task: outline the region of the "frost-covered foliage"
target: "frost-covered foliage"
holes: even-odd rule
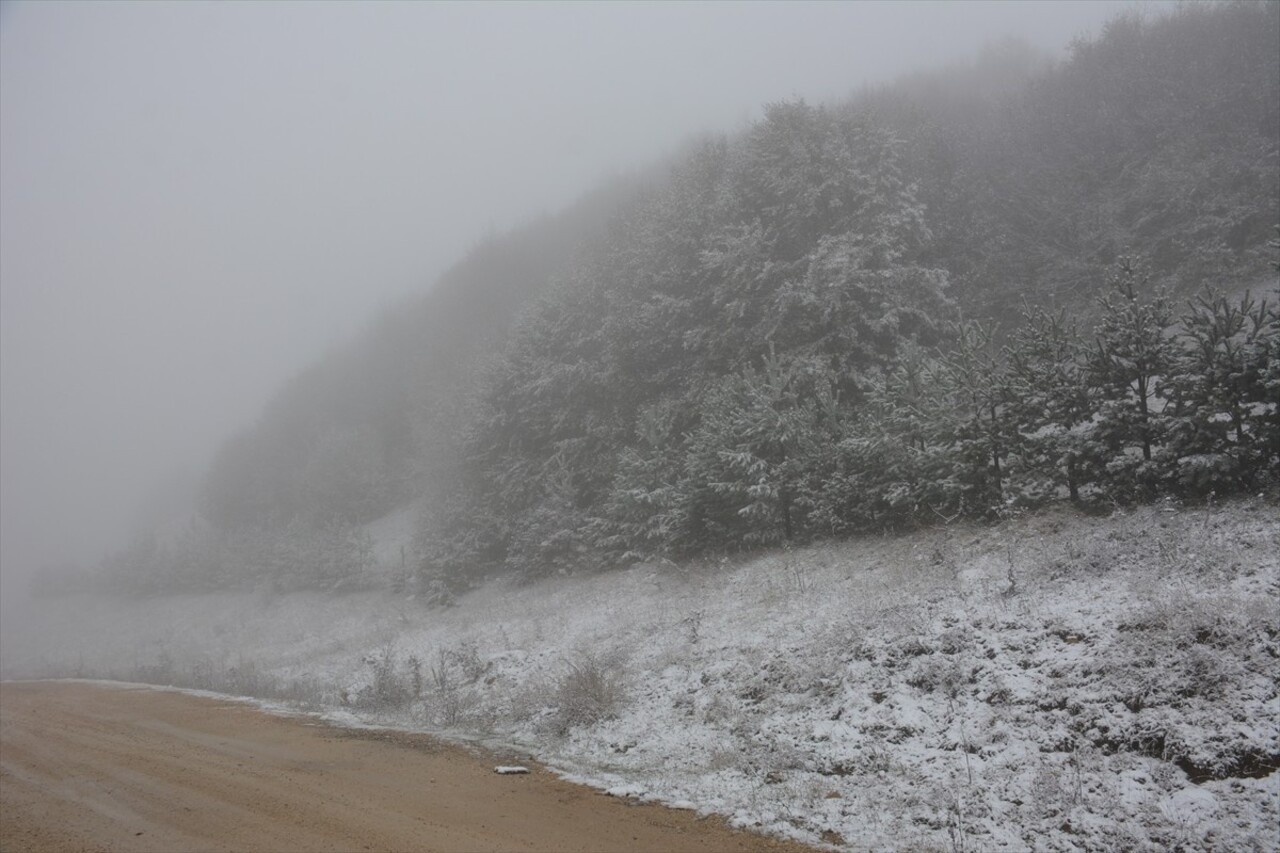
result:
[[[1231,300],[1209,289],[1178,317],[1162,292],[1151,296],[1140,261],[1122,257],[1098,303],[1102,318],[1087,338],[1065,316],[1027,307],[1022,326],[1001,346],[992,325],[971,321],[936,324],[942,343],[929,347],[905,338],[859,369],[838,369],[821,355],[774,351],[722,377],[698,380],[692,392],[660,395],[656,400],[623,400],[608,379],[610,342],[591,333],[600,359],[542,373],[536,367],[562,339],[524,340],[539,355],[522,355],[492,397],[494,417],[477,427],[485,442],[484,464],[465,504],[474,517],[451,516],[436,532],[424,568],[465,584],[469,571],[513,571],[525,577],[609,561],[673,558],[920,526],[960,517],[990,518],[1063,499],[1096,508],[1132,504],[1165,495],[1198,500],[1280,487],[1280,303],[1249,294]]]
[[[42,603],[68,629],[32,644],[10,633],[0,645],[5,674],[107,675],[311,700],[339,721],[425,728],[522,748],[570,774],[621,795],[683,803],[730,816],[734,823],[858,850],[1275,850],[1280,836],[1280,516],[1274,504],[1253,499],[1191,509],[1168,502],[1099,519],[1060,509],[987,527],[960,522],[912,535],[772,551],[737,563],[647,564],[624,571],[517,586],[496,584],[462,595],[453,606],[430,606],[381,593],[193,596],[134,602],[64,598]]]
[[[898,141],[872,121],[795,101],[768,105],[764,117],[737,140],[707,143],[660,189],[621,216],[606,240],[524,320],[484,387],[472,426],[458,504],[483,509],[470,517],[451,515],[427,534],[426,571],[456,576],[497,571],[532,576],[597,562],[602,551],[617,557],[790,541],[806,529],[807,496],[822,478],[814,452],[827,443],[837,396],[856,395],[859,376],[891,362],[904,341],[933,336],[936,315],[945,310],[946,273],[919,261],[928,233],[913,185],[896,167]],[[668,427],[657,433],[652,417],[660,412]],[[647,503],[662,520],[647,519],[641,511]]]

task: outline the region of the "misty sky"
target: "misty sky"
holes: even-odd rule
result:
[[[1010,33],[1059,55],[1073,36],[1096,31],[1120,3],[895,3],[547,3],[5,3],[0,6],[0,577],[12,581],[45,561],[92,561],[126,537],[140,500],[179,471],[199,472],[220,440],[251,422],[277,385],[361,326],[396,295],[422,289],[481,237],[566,205],[609,174],[646,165],[697,132],[739,129],[765,102],[798,95],[815,102],[840,97],[859,86],[970,56],[985,43]]]

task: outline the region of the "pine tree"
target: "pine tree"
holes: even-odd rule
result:
[[[1020,469],[1020,497],[1033,503],[1053,499],[1059,486],[1064,486],[1072,503],[1080,502],[1082,488],[1097,476],[1097,458],[1092,439],[1095,400],[1087,377],[1084,345],[1077,328],[1064,311],[1053,312],[1024,305],[1021,325],[1016,329],[1005,352],[1009,370],[1011,416],[1017,424],[1015,443]]]
[[[937,417],[945,405],[935,379],[940,368],[936,356],[918,345],[907,343],[901,349],[899,359],[888,369],[874,373],[866,383],[865,398],[854,415],[846,420],[838,449],[838,473],[824,484],[821,509],[834,533],[895,528],[908,524],[931,507],[942,507],[946,501],[943,484],[949,465],[945,449],[938,445]]]
[[[604,554],[621,562],[649,559],[694,550],[688,516],[690,487],[686,470],[686,438],[681,428],[683,406],[676,400],[666,400],[646,408],[638,417],[635,444],[621,448],[615,467],[615,478],[593,531],[593,542]]]
[[[808,497],[814,490],[812,480],[823,475],[816,467],[825,456],[819,450],[831,444],[835,405],[831,377],[820,364],[809,361],[791,361],[771,354],[758,370],[749,368],[718,383],[706,394],[697,428],[688,443],[688,519],[699,526],[709,545],[756,545],[793,540],[807,531]]]
[[[1164,474],[1156,454],[1167,434],[1166,380],[1175,362],[1176,346],[1168,331],[1172,318],[1167,299],[1159,289],[1149,301],[1138,295],[1147,290],[1149,277],[1136,258],[1121,258],[1108,282],[1108,290],[1098,301],[1103,316],[1095,332],[1095,342],[1088,359],[1092,381],[1101,393],[1096,433],[1104,449],[1107,476],[1118,496],[1126,498],[1149,496],[1157,490]]]
[[[993,346],[994,327],[973,320],[954,325],[954,342],[938,361],[933,380],[937,383],[941,404],[935,412],[935,441],[946,449],[950,464],[944,480],[950,493],[946,503],[956,511],[980,515],[989,514],[1004,505],[1005,463],[1012,440],[1008,403],[1008,384],[1005,370]]]
[[[1170,384],[1173,411],[1170,430],[1170,455],[1176,460],[1179,485],[1192,493],[1221,492],[1252,486],[1259,471],[1267,468],[1275,451],[1269,444],[1269,427],[1276,399],[1275,388],[1268,383],[1280,339],[1276,310],[1265,301],[1255,301],[1248,292],[1236,302],[1210,290],[1193,301],[1181,321],[1181,349]]]

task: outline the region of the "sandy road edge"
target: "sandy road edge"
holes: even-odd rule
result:
[[[536,745],[488,735],[472,735],[455,731],[410,728],[361,720],[353,713],[328,709],[307,709],[281,701],[229,694],[197,688],[91,678],[24,678],[20,679],[0,679],[0,686],[32,684],[74,684],[114,690],[137,690],[180,694],[199,698],[242,704],[272,716],[289,719],[310,720],[340,732],[397,735],[428,738],[490,758],[497,765],[510,763],[517,755],[520,761],[533,764],[565,782],[586,787],[604,794],[626,782],[622,777],[607,778],[586,768],[559,765],[541,756]],[[728,827],[769,838],[794,842],[822,850],[841,850],[837,846],[798,831],[793,833],[765,832],[758,826],[735,825],[728,814],[704,808],[685,800],[671,800],[646,793],[618,795],[632,802],[691,812],[701,817],[718,817]]]

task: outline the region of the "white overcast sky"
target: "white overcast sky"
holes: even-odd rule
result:
[[[822,102],[861,86],[973,55],[985,43],[1011,33],[1060,55],[1073,36],[1094,32],[1125,4],[1093,2],[894,3],[644,3],[66,2],[0,4],[0,577],[17,577],[44,561],[91,561],[126,537],[138,500],[175,471],[201,469],[220,440],[251,422],[278,384],[360,327],[394,296],[423,289],[482,235],[563,207],[611,173],[644,166],[697,132],[737,129],[766,102],[796,95]]]

